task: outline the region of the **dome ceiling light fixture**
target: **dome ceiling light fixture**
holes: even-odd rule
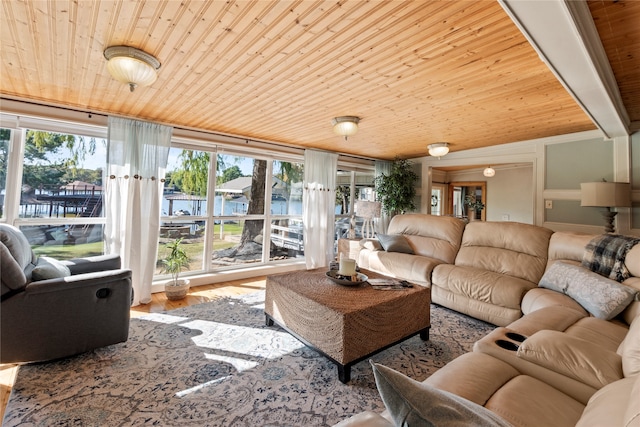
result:
[[[143,51],[133,47],[127,46],[112,46],[105,49],[104,56],[107,61],[107,69],[113,78],[123,83],[128,84],[131,92],[133,92],[137,86],[148,86],[154,83],[157,78],[157,71],[162,64],[155,57]]]
[[[333,128],[334,132],[339,135],[344,136],[345,140],[346,141],[350,135],[351,136],[357,133],[358,129],[358,124],[361,119],[356,116],[340,116],[332,119],[331,121]]]
[[[427,148],[430,156],[437,157],[439,158],[445,155],[449,152],[449,144],[445,142],[441,143],[439,143],[429,144]]]
[[[495,176],[496,172],[490,165],[489,167],[485,168],[483,172],[483,175],[486,177],[491,177]]]

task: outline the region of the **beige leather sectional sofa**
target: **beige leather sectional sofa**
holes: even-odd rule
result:
[[[365,412],[343,421],[339,426],[386,426],[401,425],[401,419],[415,419],[416,415],[426,417],[434,415],[433,390],[461,397],[480,411],[487,410],[514,426],[640,426],[640,303],[636,294],[640,289],[640,243],[627,253],[624,263],[631,277],[622,282],[637,297],[624,305],[625,309],[611,319],[597,318],[573,298],[562,292],[538,286],[553,270],[574,269],[580,274],[594,274],[579,266],[586,246],[594,236],[552,231],[524,224],[471,222],[463,228],[454,262],[435,261],[429,277],[425,277],[422,283],[430,283],[434,302],[491,322],[499,326],[475,344],[473,351],[454,360],[418,385],[407,386],[414,391],[408,394],[395,382],[393,396],[380,392],[389,410],[381,414]],[[412,265],[405,252],[402,257],[374,253],[382,251],[369,241],[365,243],[359,258],[361,265],[401,277]],[[441,221],[422,215],[410,215],[413,221],[428,220],[432,225]],[[395,225],[389,230],[419,230],[417,225],[399,227]],[[456,238],[452,233],[445,233],[448,244],[455,246]],[[415,392],[417,386],[432,392],[422,395]],[[442,223],[446,229],[453,219],[442,217]],[[611,292],[599,294],[601,305]],[[437,403],[437,407],[456,407]],[[403,217],[399,223],[404,224],[408,219]],[[406,384],[416,381],[406,378]],[[490,295],[497,292],[503,296]]]

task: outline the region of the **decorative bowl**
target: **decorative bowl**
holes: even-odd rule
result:
[[[361,273],[356,273],[357,279],[356,281],[351,280],[351,276],[345,276],[338,274],[338,270],[331,270],[326,272],[326,276],[334,282],[341,285],[346,286],[356,286],[362,284],[368,280],[367,276]]]

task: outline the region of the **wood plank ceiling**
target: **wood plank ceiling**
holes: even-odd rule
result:
[[[10,97],[67,106],[85,111],[108,113],[298,146],[309,147],[374,158],[415,157],[426,155],[428,143],[448,141],[453,151],[595,129],[593,123],[558,82],[496,1],[262,1],[2,1],[0,29],[1,43],[0,94]],[[131,45],[156,56],[162,64],[157,82],[132,93],[108,74],[103,56],[104,48],[115,45]],[[330,119],[342,115],[361,116],[360,131],[346,142],[332,132]],[[623,78],[626,71],[613,62],[612,66]]]

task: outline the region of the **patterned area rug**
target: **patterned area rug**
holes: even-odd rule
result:
[[[148,426],[330,426],[362,410],[384,411],[384,405],[379,397],[369,363],[363,361],[353,366],[351,381],[346,385],[338,382],[336,366],[279,328],[265,326],[263,291],[242,297],[228,298],[159,314],[151,314],[131,321],[130,339],[126,342],[58,361],[20,367],[5,414],[3,426]],[[373,360],[420,380],[424,379],[455,357],[471,350],[473,343],[495,327],[438,306],[432,306],[431,340],[425,342],[416,336],[373,356]]]

